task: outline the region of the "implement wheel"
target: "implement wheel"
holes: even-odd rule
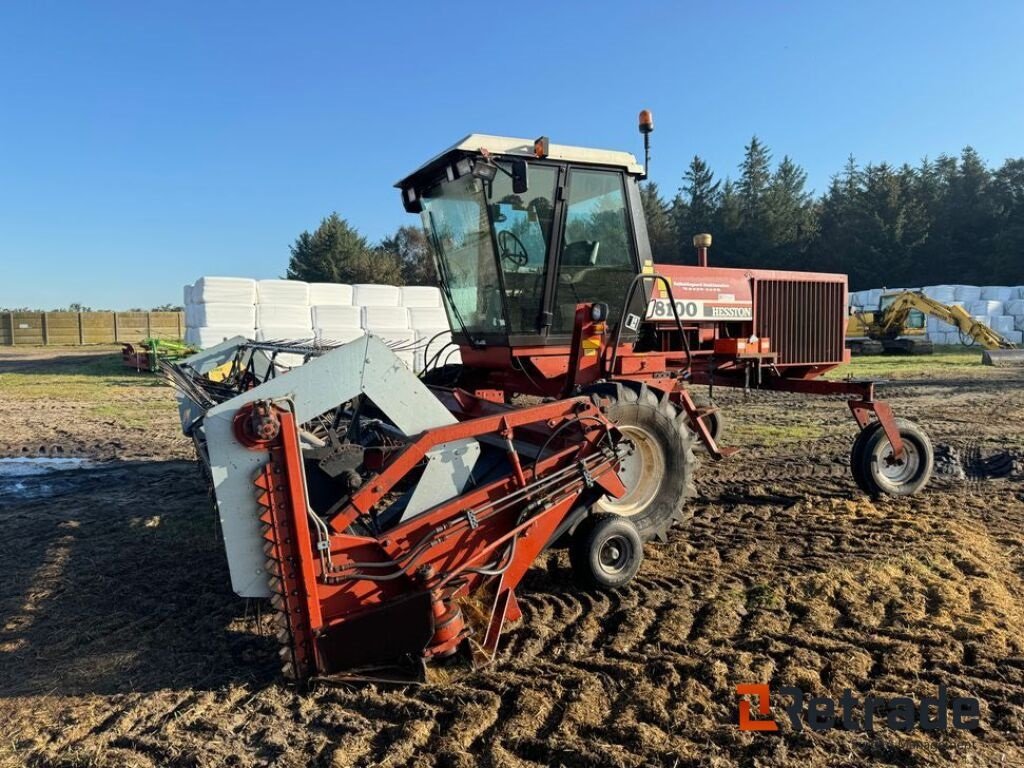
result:
[[[643,558],[643,543],[635,525],[628,518],[611,514],[595,514],[588,518],[573,535],[570,543],[569,554],[574,578],[580,586],[586,589],[614,589],[625,585],[636,575]]]
[[[898,460],[894,459],[891,445],[880,423],[874,422],[860,432],[851,450],[851,470],[856,483],[860,488],[873,497],[884,495],[899,496],[911,495],[922,489],[931,478],[934,468],[934,452],[928,435],[917,425],[905,419],[895,419],[904,447],[903,456]]]
[[[632,445],[632,453],[621,461],[619,476],[627,490],[622,498],[603,497],[594,506],[594,511],[629,517],[644,542],[657,537],[664,541],[673,522],[689,518],[693,514],[686,504],[687,497],[694,495],[693,478],[696,462],[692,450],[693,436],[684,413],[679,415],[666,396],[660,399],[643,384],[634,388],[616,383],[586,388],[583,393],[609,399],[606,414]]]

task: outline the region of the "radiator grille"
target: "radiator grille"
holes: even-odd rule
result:
[[[765,279],[755,281],[755,334],[769,339],[781,365],[811,365],[840,363],[843,359],[845,327],[846,284],[842,281],[820,281]]]

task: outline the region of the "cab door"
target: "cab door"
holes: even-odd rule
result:
[[[619,319],[629,285],[640,269],[623,175],[620,171],[586,167],[570,167],[568,171],[564,217],[559,235],[557,264],[551,290],[552,298],[549,307],[551,321],[549,333],[553,336],[571,334],[576,304],[582,302],[601,302],[609,305],[609,321],[613,324]]]

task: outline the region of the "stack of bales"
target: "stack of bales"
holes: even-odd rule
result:
[[[963,307],[975,320],[993,329],[1015,344],[1024,343],[1024,287],[952,285],[935,285],[912,289],[922,291],[924,295],[943,304]],[[957,328],[933,317],[927,317],[927,336],[934,344],[955,345],[961,343],[960,333]],[[882,293],[900,289],[872,289],[849,293],[849,303],[852,310],[877,309]]]
[[[256,281],[245,278],[221,277],[201,277],[194,285],[185,285],[184,292],[186,328],[186,342],[202,348],[212,346],[228,338],[240,335],[250,339],[255,337],[256,319]]]
[[[204,277],[184,289],[186,309],[187,341],[203,349],[238,335],[257,340],[311,340],[346,343],[370,332],[395,348],[397,357],[418,372],[428,363],[459,362],[458,352],[450,347],[442,353],[442,359],[432,360],[451,340],[451,333],[439,290],[435,287],[362,284],[308,283],[290,280],[254,280],[243,278]],[[302,359],[296,356],[279,356],[279,362],[298,365]]]

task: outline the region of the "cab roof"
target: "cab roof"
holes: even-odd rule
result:
[[[498,136],[483,134],[470,134],[428,161],[396,183],[395,187],[402,189],[412,185],[415,178],[465,154],[477,154],[482,149],[488,150],[491,154],[536,159],[534,152],[534,141],[530,139]],[[633,174],[643,174],[643,168],[632,154],[627,152],[555,144],[551,142],[546,160],[617,167]]]

